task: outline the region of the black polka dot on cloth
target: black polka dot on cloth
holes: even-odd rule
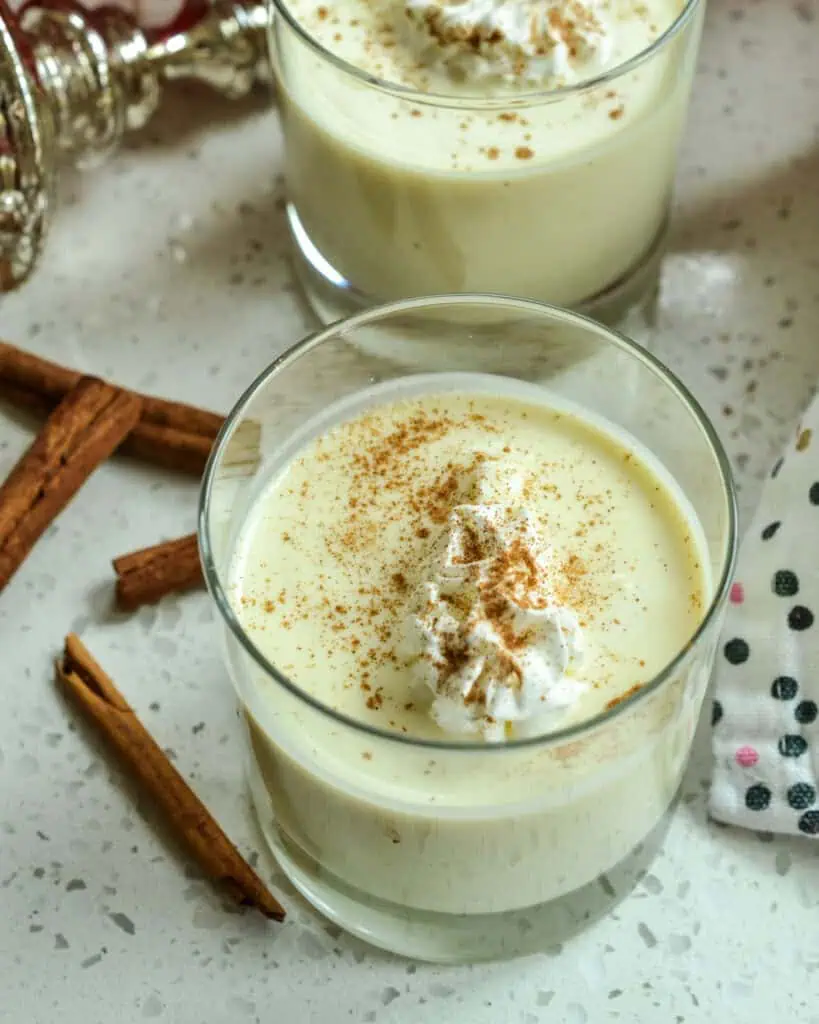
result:
[[[815,810],[811,810],[802,815],[799,820],[798,825],[799,829],[804,833],[808,835],[819,835],[819,811]]]
[[[811,610],[806,607],[801,605],[797,605],[792,608],[788,615],[788,624],[791,629],[795,631],[803,631],[811,627],[814,621],[814,616]]]
[[[788,597],[793,597],[799,592],[799,582],[795,573],[790,570],[778,570],[774,575],[772,582],[772,590],[777,596]]]
[[[787,798],[789,806],[795,810],[803,810],[813,805],[816,801],[816,789],[811,785],[807,783],[797,783],[790,787],[787,792]]]
[[[746,641],[741,638],[733,638],[724,645],[724,655],[727,661],[733,665],[739,665],[747,661],[750,653],[750,648]]]
[[[816,703],[812,700],[804,700],[799,703],[794,711],[795,718],[801,724],[811,724],[816,720],[819,710]]]
[[[801,735],[795,734],[788,734],[781,737],[778,743],[778,749],[780,754],[784,757],[798,757],[805,753],[808,746],[807,742]]]
[[[775,699],[784,700],[791,700],[796,697],[798,690],[798,684],[796,680],[791,677],[785,676],[780,676],[775,679],[771,688],[771,694]]]
[[[772,794],[770,789],[765,785],[761,783],[757,783],[748,788],[745,795],[745,803],[749,810],[760,811],[765,809],[769,806]]]
[[[764,484],[761,514],[740,558],[739,574],[730,591],[727,627],[718,641],[715,686],[711,701],[713,780],[708,811],[718,821],[819,839],[819,676],[815,665],[819,637],[819,596],[813,592],[819,582],[819,520],[819,393],[815,405],[790,447],[769,468],[769,482]]]
[[[761,533],[761,539],[765,541],[772,539],[778,531],[781,525],[781,521],[773,521],[764,528]]]

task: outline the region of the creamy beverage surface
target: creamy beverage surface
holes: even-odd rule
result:
[[[331,3],[294,0],[284,6],[306,34],[342,64],[338,65],[303,42],[280,15],[270,37],[280,86],[291,231],[308,267],[322,266],[326,280],[346,282],[369,302],[448,292],[488,291],[522,295],[574,308],[616,289],[656,256],[668,213],[679,141],[687,108],[702,7],[646,60],[627,70],[628,62],[660,39],[683,13],[684,0],[557,0],[472,0],[441,4],[420,0],[339,0]]]
[[[651,45],[683,10],[685,0],[450,0],[332,0],[316,3],[311,0],[290,0],[286,6],[307,32],[328,51],[377,79],[420,92],[461,95],[492,94],[558,89],[580,84],[624,63]]]
[[[706,652],[691,655],[653,692],[579,736],[548,741],[551,733],[617,705],[661,671],[692,638],[714,596],[708,548],[696,515],[670,474],[647,450],[610,423],[534,384],[480,373],[432,373],[375,384],[310,419],[265,468],[245,500],[227,579],[229,599],[248,638],[308,699],[297,696],[230,643],[252,747],[251,786],[265,833],[293,881],[319,904],[332,906],[346,885],[362,908],[371,900],[442,914],[493,914],[547,903],[589,882],[625,858],[659,821],[673,799],[688,754],[711,664]],[[401,908],[379,939],[392,948],[407,916]]]
[[[418,738],[494,743],[539,734],[586,719],[624,699],[663,669],[695,633],[711,595],[697,519],[665,470],[633,440],[520,382],[474,374],[434,375],[426,392],[417,384],[373,388],[364,399],[313,424],[256,500],[238,541],[231,574],[231,598],[242,624],[259,650],[300,688],[351,719]]]
[[[411,162],[460,172],[494,172],[512,168],[526,170],[545,158],[571,154],[577,147],[618,135],[625,117],[633,121],[654,101],[665,70],[645,68],[639,77],[606,86],[570,105],[517,110],[513,100],[528,93],[566,88],[592,79],[622,64],[651,45],[680,15],[684,0],[617,0],[544,2],[540,0],[480,0],[438,4],[419,0],[340,0],[327,4],[295,0],[287,5],[296,21],[327,51],[374,78],[418,92],[418,102],[396,99],[396,94],[352,93],[345,97],[347,110],[332,111],[342,119],[331,129],[364,148],[395,156],[423,143]],[[457,121],[423,103],[424,94],[461,98],[495,99],[509,97],[510,109],[465,109]],[[336,76],[328,69],[313,80],[314,96],[299,93],[298,101],[322,124],[321,108]],[[372,122],[379,114],[392,123],[392,135],[384,137],[384,125]],[[296,84],[302,69],[295,60],[290,66]],[[321,65],[311,60],[309,73],[314,76]],[[543,130],[548,127],[559,135],[550,138]]]

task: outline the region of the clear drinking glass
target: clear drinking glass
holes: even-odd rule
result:
[[[669,213],[679,140],[685,121],[706,0],[680,0],[680,15],[652,45],[620,66],[584,84],[559,90],[484,98],[417,92],[373,78],[322,48],[297,21],[285,0],[272,0],[271,53],[278,82],[284,137],[289,220],[299,276],[314,309],[325,324],[379,302],[439,293],[492,291],[518,295],[577,309],[606,322],[618,322],[629,308],[653,306]],[[492,126],[483,155],[453,153],[479,131],[485,132]]]
[[[200,511],[200,543],[207,583],[223,620],[227,666],[248,728],[250,784],[259,820],[270,847],[292,883],[326,916],[374,944],[421,959],[464,962],[510,955],[552,943],[627,892],[661,834],[685,766],[712,665],[735,552],[735,502],[727,457],[701,408],[678,380],[637,344],[577,314],[522,299],[469,295],[425,298],[373,308],[296,344],[260,375],[237,403],[216,445],[205,476]],[[374,728],[329,709],[265,659],[243,628],[230,602],[228,573],[238,534],[264,484],[298,452],[315,417],[366,388],[412,375],[465,369],[527,381],[558,401],[587,410],[652,453],[674,479],[701,523],[712,590],[701,625],[667,668],[641,689],[592,719],[539,738],[489,745],[473,741],[432,742]],[[492,779],[492,803],[484,796]]]

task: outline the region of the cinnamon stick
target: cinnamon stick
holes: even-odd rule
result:
[[[137,396],[120,390],[96,378],[82,377],[47,419],[40,433],[0,488],[0,591],[4,588],[47,527],[69,502],[95,468],[113,452],[139,420],[142,403]]]
[[[196,535],[189,535],[184,537],[139,550],[115,559],[113,565],[117,577],[116,588],[117,605],[123,610],[134,610],[142,605],[155,603],[168,594],[192,589],[204,585]]]
[[[202,476],[213,442],[212,437],[146,422],[138,422],[118,448],[123,453],[164,468],[197,476]],[[41,415],[47,415],[54,407],[52,400],[39,393],[28,391],[0,380],[0,397],[19,409]]]
[[[220,885],[241,905],[254,907],[267,917],[279,921],[285,919],[285,911],[245,860],[143,725],[110,678],[98,664],[75,634],[66,637],[63,655],[56,663],[57,679],[89,719],[96,725],[119,755],[133,778],[140,783],[164,814],[170,826],[205,874]]]
[[[141,419],[122,446],[123,451],[142,459],[173,469],[201,475],[212,445],[224,421],[220,415],[183,403],[175,402],[134,392],[142,403]],[[81,378],[82,374],[0,341],[0,396],[19,408],[41,412],[54,408]]]
[[[120,447],[122,452],[139,459],[165,468],[198,476],[203,474],[213,443],[213,438],[154,423],[139,422]]]
[[[34,392],[58,402],[77,384],[82,374],[4,342],[0,342],[0,379],[19,388]],[[214,413],[187,404],[146,395],[138,394],[143,403],[142,412],[143,421],[215,438],[225,419]]]
[[[18,388],[41,395],[56,404],[77,384],[81,374],[44,359],[4,342],[0,342],[0,379]]]
[[[0,396],[13,406],[21,410],[33,412],[39,416],[46,417],[51,413],[59,402],[49,398],[42,394],[8,383],[0,378]]]

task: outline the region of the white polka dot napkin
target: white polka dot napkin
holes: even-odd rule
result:
[[[714,766],[710,805],[712,817],[728,823],[777,832],[819,837],[819,621],[814,621],[819,612],[819,398],[813,402],[794,439],[772,470],[752,525],[741,550],[737,578],[732,588],[722,645],[718,654],[715,698],[712,710]]]

